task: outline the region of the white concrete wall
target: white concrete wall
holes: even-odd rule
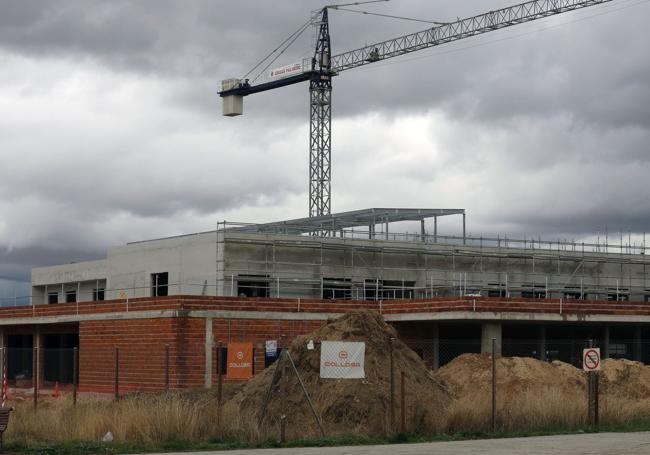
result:
[[[216,267],[216,232],[209,232],[130,244],[109,249],[107,258],[108,280],[107,286],[110,291],[106,299],[119,298],[122,294],[131,297],[151,296],[151,274],[168,272],[169,294],[216,295],[215,285]]]

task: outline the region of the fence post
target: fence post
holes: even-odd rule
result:
[[[405,394],[406,396],[405,387],[405,374],[403,370],[401,373],[401,433],[406,433],[406,422],[405,401]]]
[[[492,337],[492,398],[491,421],[492,433],[496,432],[496,339]]]
[[[4,386],[6,379],[7,372],[6,371],[6,350],[7,348],[3,346],[0,350],[0,369],[1,367],[0,376],[0,380],[2,383],[2,388],[0,392],[1,398],[1,404],[3,408],[5,406],[6,396],[6,390]]]
[[[599,425],[599,380],[600,372],[593,372],[594,378],[594,425],[597,429]]]
[[[390,379],[390,395],[389,399],[390,405],[390,431],[394,432],[395,428],[394,421],[395,417],[394,394],[394,370],[393,347],[393,338],[391,337],[389,341],[389,357]]]
[[[166,392],[168,392],[170,388],[169,362],[169,344],[165,344],[164,347],[164,387]]]
[[[78,375],[78,348],[74,347],[73,350],[73,369],[72,373],[73,387],[73,406],[76,406],[77,400]]]
[[[32,373],[33,393],[34,408],[36,409],[38,406],[38,400],[39,378],[39,348],[34,346],[33,351],[33,369]]]
[[[222,409],[222,384],[223,382],[221,365],[222,361],[222,341],[218,341],[216,349],[217,349],[216,357],[217,385],[217,401],[218,405],[217,422],[217,427],[220,428],[221,415]]]
[[[115,356],[114,377],[114,387],[115,401],[119,401],[119,349],[117,346],[115,349]]]

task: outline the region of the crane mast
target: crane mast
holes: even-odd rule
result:
[[[534,0],[432,27],[425,30],[369,45],[332,56],[329,28],[328,10],[337,6],[326,6],[320,12],[319,29],[314,56],[308,64],[303,64],[301,72],[281,79],[253,85],[246,79],[229,79],[222,81],[222,89],[219,93],[224,102],[224,116],[234,116],[243,114],[243,97],[252,94],[306,81],[310,82],[310,151],[309,174],[309,217],[331,214],[331,125],[332,77],[344,71],[384,60],[516,25],[575,10],[606,3],[613,0]]]
[[[331,207],[331,96],[332,92],[331,49],[327,7],[322,12],[315,52],[311,66],[310,89],[310,159],[309,170],[310,174],[309,187],[309,216],[314,217],[330,213]]]

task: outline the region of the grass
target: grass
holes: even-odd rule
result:
[[[489,395],[456,399],[446,411],[440,428],[422,435],[417,428],[408,428],[412,432],[373,436],[351,435],[339,435],[323,438],[303,438],[280,444],[276,441],[277,428],[270,428],[264,435],[250,423],[242,422],[232,408],[225,408],[220,416],[213,396],[208,393],[181,393],[138,395],[124,398],[118,402],[90,399],[82,400],[74,407],[68,398],[42,400],[36,412],[30,402],[15,404],[16,410],[11,419],[6,437],[6,451],[10,453],[78,455],[160,452],[191,450],[222,450],[246,448],[323,446],[447,441],[484,438],[519,437],[596,431],[585,424],[585,397],[574,394],[550,389],[543,394],[527,392],[502,396],[498,408],[497,432],[490,433],[491,404]],[[605,398],[602,402],[600,431],[650,431],[650,400],[609,400]],[[114,436],[114,442],[108,443],[97,442],[110,430]],[[409,422],[418,421],[412,415]]]

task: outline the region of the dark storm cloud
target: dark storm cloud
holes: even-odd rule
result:
[[[25,279],[30,266],[96,257],[110,244],[213,227],[218,214],[252,206],[249,212],[273,218],[273,207],[286,207],[306,191],[308,93],[305,84],[246,98],[244,118],[222,119],[216,90],[220,79],[242,75],[303,23],[323,1],[137,1],[25,0],[0,3],[0,59],[26,60],[6,65],[6,92],[16,99],[0,99],[0,152],[15,168],[1,170],[0,201],[8,217],[0,222],[1,246],[10,247],[0,258],[0,276]],[[334,194],[352,209],[372,205],[423,205],[468,207],[476,231],[503,230],[531,233],[589,235],[605,224],[639,232],[650,228],[650,196],[645,183],[650,165],[650,63],[646,19],[650,3],[619,1],[485,35],[340,74],[334,81]],[[332,11],[330,17],[334,53],[426,28],[423,24]],[[383,13],[445,21],[516,3],[507,0],[457,1],[399,1],[360,7]],[[309,31],[273,65],[279,66],[311,55],[313,30]],[[433,115],[439,123],[409,130],[409,123]],[[406,136],[421,136],[421,142],[408,143]]]
[[[616,11],[615,3],[497,32],[410,56],[371,67],[345,73],[335,80],[336,115],[352,115],[374,109],[423,109],[442,105],[464,116],[475,116],[487,121],[524,114],[543,116],[562,110],[600,122],[644,123],[650,118],[649,99],[650,63],[639,60],[648,39],[643,14],[634,14],[635,9]],[[270,2],[156,1],[33,1],[4,3],[0,29],[0,46],[21,53],[72,58],[91,58],[121,70],[143,71],[184,80],[173,99],[200,109],[209,109],[215,102],[204,94],[207,88],[214,94],[219,79],[243,74],[299,26],[322,2]],[[334,53],[426,28],[423,24],[330,11]],[[384,13],[438,20],[452,20],[508,5],[507,0],[484,2],[397,2],[359,7]],[[306,88],[284,91],[283,103],[247,99],[247,108],[263,112],[303,116]],[[276,62],[278,66],[310,55],[312,29]]]

